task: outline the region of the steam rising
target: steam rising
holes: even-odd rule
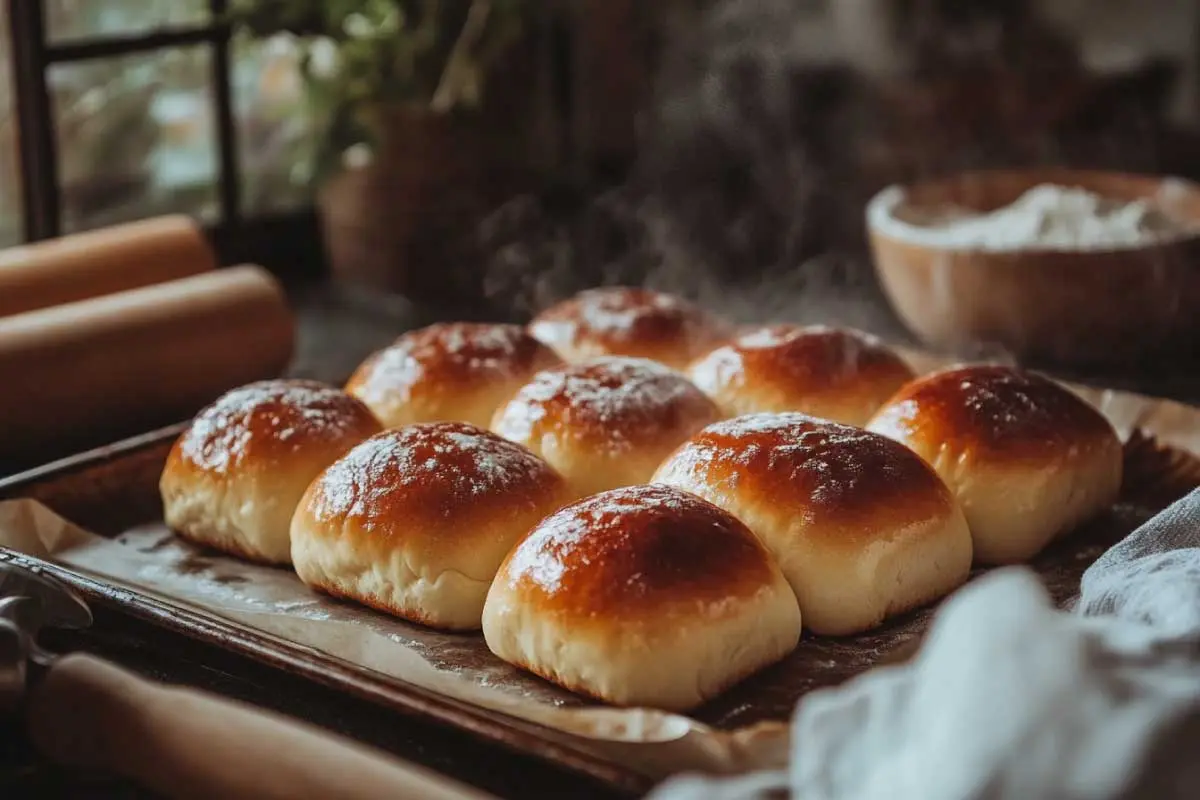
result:
[[[1133,82],[1108,86],[1074,133],[1054,128],[1053,114],[1069,100],[1078,75],[1074,43],[1025,0],[989,0],[979,3],[928,0],[728,0],[711,4],[699,21],[671,35],[659,72],[654,100],[641,122],[638,161],[624,184],[600,192],[574,187],[515,199],[485,219],[476,238],[485,265],[484,290],[492,309],[520,320],[584,288],[602,285],[640,285],[677,293],[742,322],[828,322],[858,327],[896,341],[909,339],[881,294],[865,248],[864,205],[873,193],[889,184],[962,168],[1051,162],[1138,169],[1163,168],[1143,121],[1169,81],[1152,69]],[[994,81],[982,85],[1007,92],[1000,104],[990,92],[945,90],[940,74],[977,74]],[[984,343],[966,356],[1004,358],[1004,349]],[[837,12],[814,22],[831,5]]]
[[[655,102],[643,122],[639,158],[627,183],[594,196],[572,190],[515,199],[490,216],[479,229],[479,243],[487,259],[484,290],[492,306],[522,318],[581,289],[599,285],[640,285],[681,294],[741,322],[835,321],[891,335],[903,335],[878,291],[862,246],[862,203],[827,191],[838,155],[837,141],[851,130],[848,74],[809,63],[795,39],[803,18],[788,0],[722,2],[695,27],[675,34],[661,68]]]

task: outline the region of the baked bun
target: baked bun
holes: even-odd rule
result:
[[[483,615],[483,630],[488,646],[497,656],[573,691],[619,705],[686,711],[792,651],[800,638],[801,618],[796,599],[768,552],[738,519],[693,495],[663,486],[634,486],[602,493],[564,508],[542,521],[506,558],[489,593]]]
[[[660,462],[684,440],[721,416],[713,403],[681,374],[651,360],[623,357],[606,357],[541,372],[498,411],[491,426],[495,432],[527,447],[555,467],[570,483],[576,498],[610,489],[646,482]]]
[[[1002,366],[966,366],[936,373],[908,384],[877,413],[868,428],[905,444],[931,464],[957,496],[972,532],[976,560],[985,564],[1004,564],[1029,560],[1053,540],[1114,503],[1122,483],[1123,447],[1111,425],[1096,409],[1066,389],[1038,375]]]
[[[514,543],[541,519],[568,501],[565,482],[553,469],[524,448],[466,422],[421,423],[384,432],[365,441],[329,467],[310,486],[292,520],[292,559],[300,579],[310,586],[431,627],[458,630],[478,630],[485,597],[499,565]]]
[[[382,428],[367,406],[336,388],[310,381],[276,380],[258,382],[230,391],[201,412],[170,450],[160,482],[166,525],[186,539],[256,561],[271,563],[290,562],[289,526],[295,508],[310,482],[321,470]]]
[[[878,434],[796,413],[747,415],[712,425],[681,446],[658,470],[653,481],[686,490],[712,502],[743,520],[775,556],[798,598],[806,626],[817,634],[846,635],[870,629],[887,618],[945,595],[967,580],[973,552],[967,523],[951,492],[927,464],[905,447]]]
[[[730,417],[754,413],[794,411],[855,426],[863,426],[874,412],[915,374],[901,358],[879,340],[861,332],[820,326],[777,325],[748,331],[693,363],[687,372],[692,381],[715,401],[725,416]]]
[[[693,360],[728,339],[734,330],[732,326],[690,302],[672,295],[645,289],[621,287],[589,289],[544,311],[531,322],[529,329],[533,336],[552,348],[567,362],[577,362],[604,355],[621,355],[648,358],[678,369],[684,369]]]
[[[369,356],[346,384],[346,391],[366,403],[386,427],[433,421],[464,421],[486,428],[497,408],[538,371],[560,362],[555,353],[515,324],[461,323],[438,323],[403,335],[392,345]]]

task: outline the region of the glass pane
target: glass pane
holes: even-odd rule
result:
[[[219,166],[211,90],[211,51],[206,45],[111,58],[53,65],[49,74],[58,138],[63,227],[67,231],[91,228],[176,211],[211,218],[217,216],[217,180]]]
[[[23,237],[23,224],[20,169],[19,164],[17,124],[13,89],[11,55],[6,47],[0,49],[0,247],[5,247],[19,242]],[[0,43],[9,41],[7,4],[0,4]]]
[[[248,214],[278,211],[309,203],[312,199],[312,174],[319,131],[324,121],[306,103],[301,65],[302,53],[294,37],[282,34],[263,40],[239,34],[234,39],[232,80],[241,174],[242,205]]]
[[[209,0],[45,0],[46,30],[48,39],[53,43],[79,38],[146,33],[159,28],[171,28],[205,24],[210,20]]]

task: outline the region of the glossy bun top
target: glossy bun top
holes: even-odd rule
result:
[[[887,527],[888,518],[910,523],[913,519],[942,516],[955,508],[951,493],[929,466],[905,446],[875,433],[795,413],[749,415],[713,424],[691,438],[660,466],[653,480],[697,492],[723,507],[752,507],[776,517],[802,516],[811,535],[833,537],[830,543],[849,548],[860,548]]]
[[[381,426],[366,405],[338,389],[315,381],[297,380],[267,380],[253,383],[230,391],[200,412],[173,448],[168,468],[185,467],[216,475],[248,470],[267,471],[277,469],[294,455],[316,447],[319,451],[335,450],[344,443],[346,448],[378,431]]]
[[[567,506],[544,519],[512,552],[498,574],[499,587],[518,594],[535,609],[553,611],[606,626],[611,618],[630,624],[649,617],[661,621],[665,613],[719,617],[722,608],[733,608],[732,601],[757,595],[778,581],[779,573],[766,550],[740,520],[698,497],[666,486],[632,486],[608,491]]]
[[[877,408],[915,374],[898,355],[876,338],[857,331],[820,326],[801,326],[784,324],[749,330],[693,363],[687,372],[694,383],[716,401],[726,415],[795,411],[854,425],[864,425]]]
[[[417,422],[455,420],[486,426],[496,407],[536,372],[560,362],[557,355],[518,325],[456,322],[435,324],[404,334],[394,343],[367,358],[347,383],[346,391],[362,400],[390,427]]]
[[[534,508],[563,493],[563,480],[550,466],[523,447],[470,424],[454,422],[416,424],[383,432],[366,440],[324,471],[310,489],[305,504],[312,524],[347,523],[366,536],[390,536],[400,528],[423,532],[439,531],[469,542],[471,537],[446,526],[447,519],[459,524],[512,516],[517,508]]]
[[[1087,440],[1115,442],[1115,434],[1109,421],[1095,408],[1055,382],[1034,373],[999,365],[972,365],[949,369],[917,379],[904,387],[883,406],[869,424],[870,429],[906,443],[919,451],[932,453],[951,446],[965,457],[1017,462],[1058,458]]]
[[[555,305],[538,315],[530,324],[530,332],[569,361],[578,361],[601,355],[620,355],[644,357],[681,369],[693,360],[729,338],[733,332],[732,326],[692,303],[676,296],[646,289],[622,287],[609,287],[588,290]]]
[[[510,403],[499,411],[496,429],[519,440],[534,439],[553,431],[568,431],[574,439],[617,450],[635,447],[640,441],[655,441],[663,436],[674,437],[680,428],[697,429],[717,418],[718,412],[710,400],[683,376],[653,361],[612,356],[541,372],[517,393]]]

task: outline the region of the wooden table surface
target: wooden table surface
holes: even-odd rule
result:
[[[81,634],[57,634],[47,643],[58,650],[83,650],[107,657],[153,678],[196,686],[302,718],[379,747],[503,797],[613,797],[618,795],[601,785],[548,766],[534,758],[506,752],[457,731],[402,717],[296,678],[180,637],[172,648],[147,648],[141,623],[98,615],[94,628]],[[404,301],[360,292],[333,291],[324,287],[297,292],[300,325],[298,350],[293,369],[294,375],[330,381],[340,381],[369,353],[405,331],[447,315],[435,310],[419,310]],[[23,740],[13,720],[0,720],[0,798],[93,798],[146,797],[135,788],[105,776],[75,775],[40,761]],[[1077,380],[1200,403],[1200,370],[1194,365],[1159,366],[1138,364],[1128,370],[1063,374]],[[906,340],[906,335],[886,310],[881,308],[879,335]]]

